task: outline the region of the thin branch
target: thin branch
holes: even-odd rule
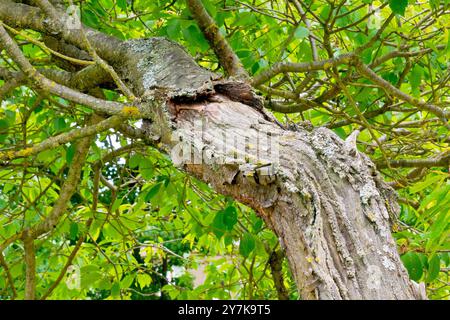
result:
[[[11,300],[14,300],[17,295],[17,293],[11,273],[7,263],[5,260],[2,252],[0,252],[0,264],[3,268],[6,274],[7,280],[11,289],[13,293],[12,294]]]
[[[5,24],[2,25],[11,32],[22,37],[31,43],[41,48],[44,52],[53,54],[54,55],[58,57],[68,61],[72,63],[84,66],[95,64],[95,62],[93,61],[82,60],[65,55],[58,52],[48,47],[46,44],[31,37],[22,32],[15,29]]]
[[[83,29],[81,29],[81,33],[83,36],[85,45],[89,53],[97,64],[109,74],[114,81],[117,86],[127,98],[131,101],[135,101],[136,99],[135,95],[132,92],[125,84],[120,78],[112,66],[111,66],[103,59],[98,55],[96,51],[90,43]]]
[[[448,167],[450,164],[450,152],[444,152],[442,156],[432,158],[424,159],[407,159],[389,160],[389,166],[393,168],[404,167],[428,168],[433,167]],[[386,168],[388,166],[385,160],[381,162],[375,162],[378,169]]]
[[[424,111],[430,112],[438,116],[442,120],[444,124],[448,126],[448,120],[450,112],[443,109],[438,106],[431,104],[425,102],[417,99],[403,92],[399,89],[394,86],[390,83],[379,76],[377,74],[361,61],[357,59],[354,64],[359,73],[366,78],[371,81],[378,85],[382,88],[388,93],[400,99],[405,101],[414,106]]]
[[[41,300],[47,299],[62,280],[68,269],[72,264],[73,260],[81,247],[87,236],[90,227],[93,222],[93,218],[92,217],[87,220],[86,225],[86,233],[82,236],[80,236],[65,264],[61,270],[57,278],[47,291],[41,298]],[[92,212],[96,212],[97,208],[98,200],[99,182],[100,176],[100,167],[95,167],[93,183],[93,199]]]
[[[256,87],[268,81],[275,76],[281,73],[294,72],[301,73],[313,71],[326,70],[332,67],[337,66],[341,64],[349,64],[356,54],[352,53],[347,53],[334,58],[320,61],[316,61],[300,63],[293,63],[289,62],[277,63],[271,68],[262,72],[258,75],[253,78],[252,84]]]
[[[298,1],[299,0],[290,0],[288,1],[292,2],[300,15],[302,20],[305,24],[309,32],[309,36],[308,36],[310,43],[312,55],[312,57],[314,61],[318,61],[318,52],[316,44],[316,41],[312,33],[312,31],[311,24],[309,20],[306,16],[306,14]]]
[[[214,51],[221,64],[228,76],[239,78],[244,80],[248,79],[248,74],[243,67],[241,62],[227,41],[220,32],[218,27],[215,22],[209,14],[201,1],[202,0],[187,0],[186,2],[189,9],[211,47]]]
[[[0,161],[10,160],[22,157],[25,157],[37,154],[43,151],[48,149],[55,148],[61,145],[87,136],[91,136],[117,126],[123,122],[124,118],[120,115],[116,115],[109,118],[98,123],[97,124],[73,130],[47,139],[40,143],[31,147],[22,150],[16,151],[12,151],[0,152]]]

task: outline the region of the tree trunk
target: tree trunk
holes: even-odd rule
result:
[[[125,44],[126,59],[112,62],[122,77],[129,80],[136,94],[148,100],[147,116],[152,119],[145,124],[149,134],[159,137],[166,151],[170,153],[175,164],[209,184],[219,192],[231,196],[255,209],[277,235],[285,251],[302,299],[417,299],[426,297],[416,284],[411,282],[400,260],[390,229],[390,217],[398,211],[394,192],[382,180],[369,158],[356,150],[356,145],[350,141],[345,142],[327,128],[310,128],[306,125],[294,131],[284,129],[249,101],[258,101],[248,97],[254,94],[247,85],[218,79],[216,75],[198,66],[180,46],[167,40],[157,38],[145,40],[131,41]]]
[[[229,195],[253,208],[277,235],[285,252],[302,299],[415,299],[426,298],[423,288],[410,281],[400,260],[390,230],[389,215],[395,215],[398,209],[393,191],[382,181],[373,164],[365,155],[358,152],[353,141],[343,141],[327,128],[312,128],[306,124],[293,131],[284,129],[269,115],[262,110],[260,101],[247,84],[226,80],[202,68],[177,44],[161,38],[128,41],[124,43],[93,30],[85,29],[86,35],[99,56],[109,62],[141,101],[137,101],[148,135],[159,137],[161,149],[171,154],[175,164],[208,183],[219,192]],[[39,9],[2,0],[0,4],[0,19],[21,28],[31,28],[45,34],[54,34],[68,43],[83,49],[85,44],[78,30],[59,32],[55,26],[40,18],[42,14]]]

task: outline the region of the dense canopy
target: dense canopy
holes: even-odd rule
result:
[[[116,42],[96,52],[88,30],[76,35],[57,30],[55,12],[67,12],[61,21],[65,27],[78,23],[75,17],[79,14],[84,25],[120,41],[145,38],[164,37],[182,45],[198,64],[216,74],[246,81],[253,87],[264,107],[272,112],[281,126],[295,131],[297,127],[327,127],[343,139],[356,141],[357,149],[371,158],[387,183],[398,192],[399,214],[393,218],[392,230],[401,259],[411,280],[424,284],[429,299],[447,299],[450,294],[449,278],[450,192],[449,171],[450,149],[450,92],[450,1],[394,0],[373,1],[323,0],[154,0],[83,0],[79,1],[47,0],[22,1],[0,0],[0,256],[0,299],[302,299],[284,253],[284,245],[254,210],[230,197],[216,192],[209,185],[174,166],[161,142],[146,134],[137,107],[137,89],[108,64]],[[105,113],[116,109],[122,112],[106,118]]]

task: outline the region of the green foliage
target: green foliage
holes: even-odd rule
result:
[[[400,15],[404,16],[405,15],[405,11],[408,5],[408,0],[389,0],[389,5],[393,12]]]
[[[95,166],[106,154],[135,142],[114,132],[107,132],[96,136],[83,171],[81,181],[65,215],[53,232],[37,241],[37,297],[43,297],[58,277],[72,251],[78,250],[71,263],[74,269],[63,274],[63,279],[49,295],[49,299],[277,299],[272,274],[267,266],[270,254],[279,247],[277,237],[251,209],[213,192],[206,184],[187,176],[173,167],[167,157],[153,149],[139,145],[102,165],[97,199],[95,199]],[[368,66],[381,57],[403,47],[416,51],[429,48],[431,52],[410,57],[400,56],[373,68],[381,77],[407,94],[443,106],[448,103],[442,90],[448,90],[448,63],[450,55],[450,38],[448,16],[435,14],[441,6],[448,6],[449,1],[433,1],[417,4],[407,0],[369,1],[349,1],[341,7],[331,6],[332,1],[306,1],[313,27],[307,27],[293,7],[287,10],[286,1],[261,1],[242,0],[240,5],[232,1],[204,0],[205,6],[250,74],[256,75],[278,62],[311,62],[313,57],[309,36],[319,39],[331,38],[329,47],[319,46],[318,55],[321,60],[354,50],[366,44],[380,30],[376,20],[368,21],[369,5],[386,5],[378,11],[381,24],[393,11],[398,17],[381,34],[386,38],[361,51],[361,58]],[[385,107],[385,111],[366,118],[376,135],[365,129],[358,138],[359,147],[378,163],[385,159],[431,157],[449,150],[448,129],[438,123],[433,114],[417,110],[407,103],[401,103],[365,78],[352,78],[354,71],[344,66],[338,66],[335,71],[348,81],[348,88],[358,107],[354,109],[343,94],[336,95],[323,105],[290,115],[275,114],[281,121],[295,122],[307,120],[316,126],[329,126],[343,139],[361,125],[357,110],[367,116]],[[448,167],[430,169],[417,179],[404,183],[398,193],[410,202],[402,203],[399,220],[395,224],[395,234],[402,260],[412,280],[425,282],[430,298],[443,299],[450,295],[448,274],[450,259],[450,185]],[[88,26],[123,39],[163,36],[181,43],[201,65],[216,71],[221,70],[218,61],[183,1],[113,0],[83,1],[82,20]],[[74,158],[75,143],[46,150],[33,157],[15,159],[10,167],[0,167],[0,243],[23,229],[34,225],[48,215],[56,200]],[[0,110],[0,150],[7,151],[18,146],[36,144],[48,138],[80,126],[91,111],[57,97],[41,98],[38,93],[22,86],[3,99]],[[11,289],[4,268],[0,268],[0,299],[24,298],[24,270],[23,247],[14,242],[3,251],[16,292]],[[330,72],[317,71],[324,81],[312,81],[305,91],[313,91],[317,101],[335,84]],[[21,47],[25,55],[39,66],[48,64],[48,55],[37,46],[24,42]],[[305,80],[304,75],[292,74],[288,82],[282,74],[271,80],[271,85],[279,82],[277,89],[292,92]],[[389,182],[404,181],[411,168],[388,168],[381,171]],[[292,299],[298,298],[294,282],[289,273],[287,262],[283,260],[283,275]],[[423,16],[422,12],[430,13],[436,22],[419,30],[414,26]],[[275,96],[260,89],[267,98],[293,104],[288,98]],[[120,99],[116,92],[103,90],[109,100]],[[330,25],[338,32],[326,35],[324,25]],[[374,138],[385,142],[383,151],[374,143]],[[9,67],[10,62],[2,57],[0,65]],[[394,132],[397,128],[408,129],[408,134]],[[195,271],[203,277],[193,278]]]

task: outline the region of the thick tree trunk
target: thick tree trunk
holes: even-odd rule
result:
[[[330,130],[323,128],[310,128],[306,125],[296,131],[285,130],[256,108],[240,102],[253,100],[248,98],[252,93],[246,85],[221,81],[215,75],[197,66],[180,46],[167,40],[159,38],[127,42],[125,51],[128,58],[113,62],[124,78],[129,80],[136,94],[148,100],[148,115],[153,121],[146,124],[148,132],[159,137],[176,164],[213,186],[217,191],[231,196],[255,209],[278,236],[284,248],[302,298],[307,299],[416,299],[426,297],[417,285],[411,282],[400,260],[390,230],[389,216],[396,214],[397,208],[394,192],[382,181],[373,164],[365,155],[358,152],[352,142],[344,142]]]

